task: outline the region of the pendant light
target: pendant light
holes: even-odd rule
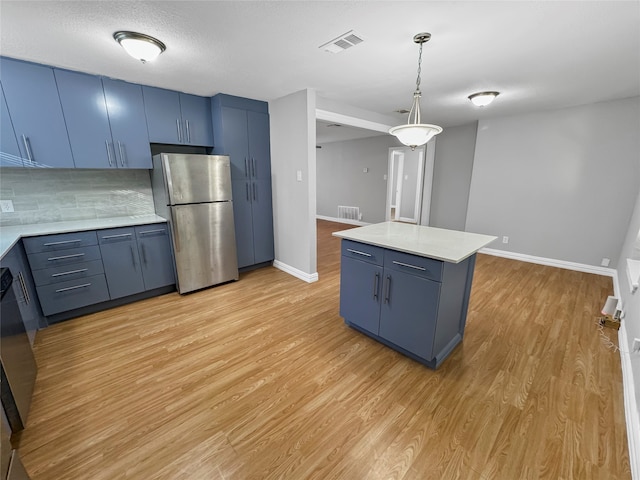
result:
[[[418,73],[416,83],[416,89],[413,96],[413,102],[408,117],[407,124],[394,127],[389,130],[390,134],[396,136],[400,142],[414,149],[418,146],[424,145],[434,136],[442,132],[442,128],[436,125],[421,123],[420,100],[421,94],[420,87],[421,61],[423,44],[430,40],[432,34],[428,33],[419,33],[414,36],[414,42],[420,44],[418,64]]]
[[[129,55],[144,63],[153,60],[166,50],[165,44],[156,38],[140,33],[128,31],[118,31],[113,34],[113,38],[120,44]]]

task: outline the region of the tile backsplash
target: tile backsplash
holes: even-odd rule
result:
[[[14,168],[0,168],[0,200],[11,200],[15,211],[11,213],[0,212],[0,226],[4,226],[114,217],[155,214],[149,170],[42,169]]]

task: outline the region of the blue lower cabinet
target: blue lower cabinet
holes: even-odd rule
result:
[[[382,266],[373,264],[347,257],[342,257],[340,277],[340,315],[351,323],[376,335],[379,334],[380,298],[383,270]]]
[[[101,255],[110,298],[114,299],[136,294],[145,291],[138,248],[133,227],[120,228],[101,230],[97,232]]]
[[[42,308],[44,314],[48,316],[102,302],[109,300],[109,294],[104,274],[101,274],[77,280],[66,281],[37,287],[38,295]]]
[[[379,336],[388,340],[394,344],[426,360],[430,360],[432,356],[440,290],[440,283],[414,275],[395,271],[385,271],[383,282],[383,296],[380,313]]]
[[[175,284],[175,278],[174,265],[167,224],[152,224],[154,225],[136,226],[135,231],[139,255],[141,260],[141,270],[145,289],[150,290]]]
[[[342,240],[340,299],[340,313],[347,324],[412,358],[432,368],[437,368],[463,338],[475,260],[475,255],[457,264],[427,258],[348,240]]]

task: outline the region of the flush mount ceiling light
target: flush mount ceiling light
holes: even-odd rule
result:
[[[481,107],[486,106],[493,102],[500,92],[494,91],[486,91],[484,92],[479,92],[473,94],[468,97],[471,102],[476,106]]]
[[[139,33],[127,31],[118,31],[113,34],[113,38],[121,45],[128,54],[144,63],[152,61],[160,55],[166,48],[165,44],[159,40],[147,35]]]
[[[436,125],[426,124],[421,124],[420,100],[421,94],[420,87],[421,61],[423,44],[430,40],[432,34],[428,33],[419,33],[413,37],[414,42],[420,44],[418,64],[418,73],[416,83],[416,89],[413,96],[413,103],[409,112],[407,124],[394,127],[389,130],[390,134],[395,136],[405,145],[409,146],[413,149],[418,146],[424,145],[434,136],[442,132],[442,128]]]

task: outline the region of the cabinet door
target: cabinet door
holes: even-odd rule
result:
[[[3,91],[0,88],[1,100],[1,109],[0,126],[1,130],[0,143],[0,166],[19,167],[23,167],[23,162],[21,157],[17,141],[11,120]]]
[[[2,267],[9,268],[13,276],[13,287],[19,307],[24,325],[31,345],[33,345],[37,329],[41,326],[46,326],[38,301],[35,285],[28,264],[27,257],[21,242],[18,242],[2,259],[0,263]]]
[[[119,168],[128,168],[151,169],[152,163],[142,90],[141,86],[117,80],[102,78],[115,155]]]
[[[271,180],[269,176],[268,178],[251,182],[251,205],[253,229],[254,264],[270,261],[274,259],[274,240],[272,210],[272,201]]]
[[[108,229],[98,231],[98,239],[110,298],[115,299],[135,294],[144,291],[144,286],[140,262],[134,229],[127,227],[125,228]]]
[[[232,182],[232,189],[234,220],[238,263],[238,268],[242,268],[254,264],[254,243],[253,220],[251,199],[252,193],[252,183],[246,179]]]
[[[168,233],[168,228],[166,224],[152,224],[154,225],[140,226],[135,227],[139,253],[141,258],[142,270],[145,288],[146,290],[150,290],[161,287],[175,284],[175,278],[173,258],[170,241]]]
[[[72,151],[76,168],[117,168],[115,154],[101,79],[99,77],[76,72],[54,69],[55,75]]]
[[[249,153],[248,148],[247,111],[228,107],[222,107],[222,129],[224,137],[224,150],[223,154],[229,155],[231,163],[231,174],[233,181],[247,180],[250,176]]]
[[[0,69],[2,76],[2,84],[10,116],[19,145],[24,166],[39,167],[73,168],[74,163],[68,135],[52,68],[0,57]]]
[[[181,114],[183,125],[183,142],[191,145],[206,146],[214,146],[211,113],[210,98],[180,93]]]
[[[182,138],[182,128],[179,93],[174,91],[147,86],[143,86],[144,105],[149,137],[149,142],[176,144],[183,143]]]
[[[379,331],[380,305],[383,268],[377,265],[342,256],[341,261],[340,286],[340,315],[350,323],[377,335]]]
[[[396,271],[384,270],[379,336],[412,353],[427,360],[432,360],[433,345],[441,284],[425,278]]]
[[[251,176],[255,179],[263,179],[270,178],[271,174],[270,157],[270,139],[269,118],[268,114],[250,111],[248,111],[248,127],[249,157],[251,169]]]

